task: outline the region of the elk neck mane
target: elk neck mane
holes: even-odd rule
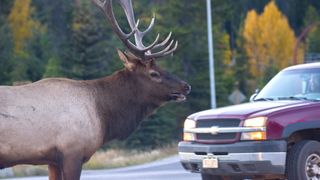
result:
[[[102,126],[104,133],[104,143],[116,138],[119,139],[124,139],[130,135],[144,118],[149,115],[158,107],[163,103],[152,98],[146,96],[145,91],[142,86],[141,87],[136,77],[132,75],[130,71],[126,69],[116,71],[113,75],[93,81],[96,95],[95,96],[96,107],[99,118],[101,120]]]

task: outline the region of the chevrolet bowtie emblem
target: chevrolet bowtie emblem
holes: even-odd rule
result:
[[[219,127],[217,126],[212,126],[210,129],[210,133],[214,135],[219,133]]]

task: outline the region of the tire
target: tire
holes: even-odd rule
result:
[[[312,179],[312,177],[315,177],[315,179],[320,179],[320,172],[316,169],[320,168],[320,144],[318,141],[304,140],[303,140],[294,145],[290,151],[289,152],[287,158],[286,173],[288,180],[305,180]]]
[[[201,173],[201,176],[202,180],[243,180],[243,178],[241,178],[230,176],[221,176],[215,175],[205,174]]]

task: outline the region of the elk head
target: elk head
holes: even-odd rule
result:
[[[128,51],[124,51],[118,50],[119,57],[124,62],[125,69],[135,80],[138,84],[137,85],[143,86],[143,93],[155,99],[155,98],[162,102],[173,100],[174,101],[183,101],[186,99],[186,95],[190,92],[191,88],[188,84],[175,76],[167,72],[156,65],[156,61],[163,57],[170,55],[177,49],[178,43],[177,41],[171,39],[171,31],[168,35],[162,42],[159,42],[159,33],[151,45],[145,46],[142,38],[151,30],[154,25],[155,17],[153,17],[149,26],[145,31],[141,31],[138,29],[139,21],[135,19],[131,0],[116,0],[120,5],[124,11],[128,21],[131,31],[132,32],[126,33],[119,27],[113,11],[112,0],[92,0],[104,13],[111,24],[113,30],[128,49]],[[132,43],[129,39],[134,36],[135,43]]]

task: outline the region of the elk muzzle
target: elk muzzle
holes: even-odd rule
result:
[[[185,82],[181,82],[181,92],[175,92],[170,94],[170,100],[172,100],[178,102],[182,102],[186,100],[186,95],[190,93],[191,91],[191,86]]]

